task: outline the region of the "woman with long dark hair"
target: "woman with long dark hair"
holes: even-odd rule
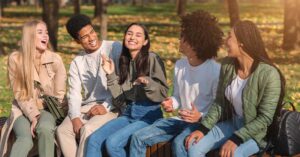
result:
[[[250,21],[240,21],[235,24],[227,38],[226,45],[228,48],[228,56],[222,62],[218,88],[216,98],[206,117],[202,120],[198,129],[186,137],[185,144],[179,142],[176,147],[176,155],[181,157],[186,156],[197,157],[205,156],[207,152],[220,147],[220,156],[225,157],[237,156],[240,157],[247,157],[258,152],[260,147],[264,147],[266,143],[265,139],[268,127],[271,125],[277,106],[282,103],[284,95],[285,81],[281,73],[268,56],[258,29],[254,23]]]
[[[120,117],[109,122],[97,130],[89,137],[86,148],[86,156],[91,157],[100,157],[102,156],[101,152],[105,146],[107,151],[110,156],[126,156],[126,152],[124,148],[127,144],[128,140],[134,132],[151,124],[156,120],[162,117],[162,113],[160,109],[160,103],[166,98],[168,89],[166,81],[165,69],[162,61],[157,54],[150,52],[149,53],[150,43],[149,35],[145,26],[137,23],[133,23],[128,26],[124,34],[123,47],[119,62],[119,75],[116,75],[115,68],[112,60],[102,55],[102,65],[103,69],[107,75],[107,85],[113,96],[114,101],[124,105],[118,106],[121,108],[122,112]]]

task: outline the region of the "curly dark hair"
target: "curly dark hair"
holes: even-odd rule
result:
[[[223,33],[218,24],[217,18],[216,17],[211,15],[207,12],[200,10],[199,10],[186,15],[181,17],[181,37],[185,41],[189,43],[189,44],[197,54],[198,58],[204,61],[207,59],[212,58],[217,56],[217,52],[222,42]]]
[[[67,21],[66,28],[68,32],[75,40],[78,39],[78,33],[81,29],[87,25],[92,25],[91,22],[90,18],[88,16],[81,14],[77,14],[73,16]]]

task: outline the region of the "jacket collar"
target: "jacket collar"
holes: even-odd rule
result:
[[[34,71],[34,80],[38,82],[40,82],[40,78],[35,68],[34,69],[33,73]]]
[[[54,61],[54,59],[52,55],[52,52],[48,50],[47,50],[42,54],[41,59],[41,64],[46,64],[55,62]]]

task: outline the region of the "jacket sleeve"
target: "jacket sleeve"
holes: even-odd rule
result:
[[[148,99],[154,102],[161,102],[167,97],[168,87],[166,79],[166,74],[164,64],[157,54],[155,57],[150,59],[150,76],[147,76],[146,79],[150,82],[144,86],[145,93]]]
[[[119,82],[119,77],[117,76],[115,72],[114,72],[111,74],[106,75],[107,77],[107,86],[112,95],[112,96],[116,101],[120,102],[124,102],[126,99],[121,85],[119,85],[118,80]]]
[[[224,81],[223,79],[226,73],[225,69],[223,64],[222,64],[220,72],[218,84],[216,93],[216,97],[208,112],[203,119],[200,124],[200,131],[201,131],[205,134],[211,129],[214,127],[214,126],[219,120],[224,112],[225,109],[224,104],[222,100],[224,99],[224,86],[223,88]]]
[[[56,70],[54,80],[54,96],[56,97],[62,102],[63,99],[65,95],[66,91],[66,82],[67,76],[65,67],[62,60],[60,56],[56,54],[57,55],[56,59],[57,58]]]
[[[265,75],[261,75],[259,79],[266,80],[264,83],[265,84],[265,88],[263,92],[261,100],[258,105],[256,118],[235,132],[234,134],[241,138],[243,142],[247,141],[248,140],[261,131],[265,131],[268,126],[272,123],[273,117],[277,106],[281,91],[281,81],[280,76],[277,70],[274,68],[273,70],[260,72]]]
[[[16,66],[20,66],[16,63],[16,60],[15,60],[17,56],[16,52],[11,55],[10,56],[8,60],[8,74],[10,82],[10,85],[13,91],[14,97],[18,104],[18,105],[22,111],[23,114],[31,121],[37,116],[40,114],[40,110],[39,112],[37,105],[35,104],[38,103],[39,99],[35,99],[31,98],[28,100],[22,100],[18,99],[18,98],[21,94],[20,84],[19,86],[16,82],[16,74],[20,72],[16,72],[19,67]]]

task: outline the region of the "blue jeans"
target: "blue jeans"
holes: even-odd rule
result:
[[[173,145],[173,150],[177,150],[173,153],[176,153],[175,156],[182,157],[186,156],[193,157],[203,157],[211,150],[219,148],[232,136],[234,132],[244,126],[243,121],[243,120],[244,119],[235,117],[231,120],[226,121],[218,123],[208,132],[208,134],[203,137],[198,143],[194,144],[192,143],[195,141],[191,141],[189,150],[186,152],[184,144],[184,138],[183,141],[175,141],[180,143],[174,144]],[[253,139],[249,139],[249,140],[243,143],[239,146],[237,148],[234,153],[234,156],[239,157],[247,157],[256,153],[260,150],[257,144]]]
[[[167,119],[162,119],[158,120],[153,124],[138,131],[133,134],[131,139],[130,148],[130,157],[138,157],[145,156],[146,152],[147,146],[151,146],[154,144],[161,142],[169,141],[170,140],[177,135],[183,130],[187,127],[194,125],[195,124],[185,122],[185,121],[169,118]]]
[[[187,153],[184,145],[185,139],[187,136],[191,134],[191,133],[199,128],[199,124],[196,123],[192,125],[193,126],[188,127],[182,131],[179,135],[176,136],[172,143],[172,156],[175,157],[183,157],[187,156]]]
[[[86,152],[85,157],[102,157],[102,153],[105,147],[110,157],[122,156],[126,156],[126,152],[124,148],[127,144],[131,136],[134,132],[151,124],[156,120],[162,117],[162,113],[160,109],[159,103],[155,103],[147,101],[141,102],[134,102],[129,105],[121,116],[105,124],[105,125],[98,129],[88,138],[86,148]]]

